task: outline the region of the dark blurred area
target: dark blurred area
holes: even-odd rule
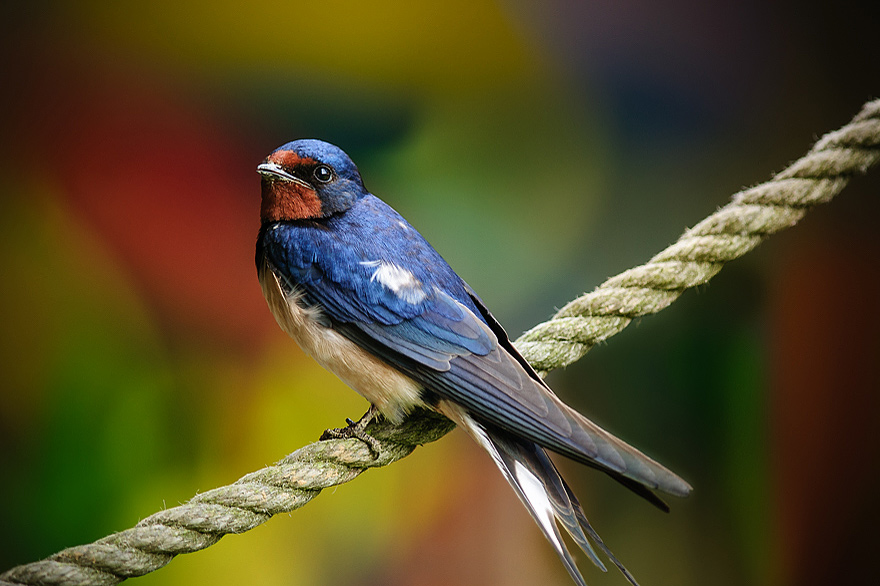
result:
[[[366,409],[365,402],[312,362],[277,328],[260,293],[252,258],[260,208],[256,166],[272,149],[294,138],[317,137],[339,144],[358,164],[368,187],[404,214],[473,286],[515,337],[606,277],[643,262],[742,188],[763,181],[806,152],[817,137],[848,122],[866,100],[880,96],[877,3],[622,1],[323,2],[79,3],[37,2],[0,7],[0,276],[0,571],[128,527],[150,514],[268,464]],[[784,586],[873,581],[880,506],[874,498],[880,478],[880,318],[873,305],[880,297],[880,171],[874,170],[787,232],[778,235],[657,316],[644,318],[549,381],[567,402],[684,476],[696,490],[664,516],[600,474],[559,459],[597,530],[643,585],[768,584]],[[368,473],[289,516],[175,561],[137,584],[566,584],[568,576],[488,458],[457,431],[392,467]],[[624,584],[622,575],[598,571],[579,560],[590,585]]]

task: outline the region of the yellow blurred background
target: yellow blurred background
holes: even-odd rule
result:
[[[93,540],[279,459],[367,408],[363,400],[309,360],[276,326],[260,294],[252,259],[260,199],[255,165],[274,148],[294,138],[319,137],[344,148],[358,164],[368,188],[406,216],[484,298],[514,338],[608,276],[644,261],[743,187],[763,180],[806,151],[815,137],[848,121],[864,101],[878,95],[877,7],[865,1],[816,6],[796,2],[487,0],[441,2],[110,2],[38,2],[0,7],[3,88],[0,105],[0,571]],[[880,507],[874,497],[880,476],[880,320],[872,306],[880,296],[878,171],[726,270],[715,281],[656,317],[645,318],[549,381],[569,403],[680,473],[695,486],[694,495],[662,515],[600,474],[560,461],[600,535],[643,584],[821,584],[872,580]],[[457,431],[404,460],[325,493],[307,507],[193,555],[182,556],[136,584],[399,585],[569,583],[564,569],[487,457]],[[589,584],[624,584],[618,572],[602,574],[580,559]]]

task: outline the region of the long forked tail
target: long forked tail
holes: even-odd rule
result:
[[[555,550],[574,581],[580,586],[587,586],[562,538],[557,522],[562,526],[593,563],[603,571],[608,571],[595,551],[594,546],[603,552],[633,586],[638,586],[637,581],[607,547],[590,524],[580,504],[542,447],[530,441],[515,437],[507,432],[478,423],[461,409],[447,403],[439,409],[468,432],[490,455]]]

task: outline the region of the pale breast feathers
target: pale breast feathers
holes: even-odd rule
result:
[[[280,283],[279,276],[268,261],[264,260],[259,275],[260,284],[270,309],[280,327],[297,342],[303,351],[377,407],[384,416],[393,421],[401,421],[404,415],[416,407],[424,405],[420,395],[421,386],[413,380],[366,351],[327,325],[320,308],[315,306],[308,307],[301,302],[302,295],[294,288],[289,292],[285,292]]]

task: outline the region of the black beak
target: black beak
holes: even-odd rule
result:
[[[265,162],[257,166],[257,172],[265,179],[276,181],[280,180],[298,183],[311,189],[313,187],[303,180],[289,173],[276,163],[269,162]]]

